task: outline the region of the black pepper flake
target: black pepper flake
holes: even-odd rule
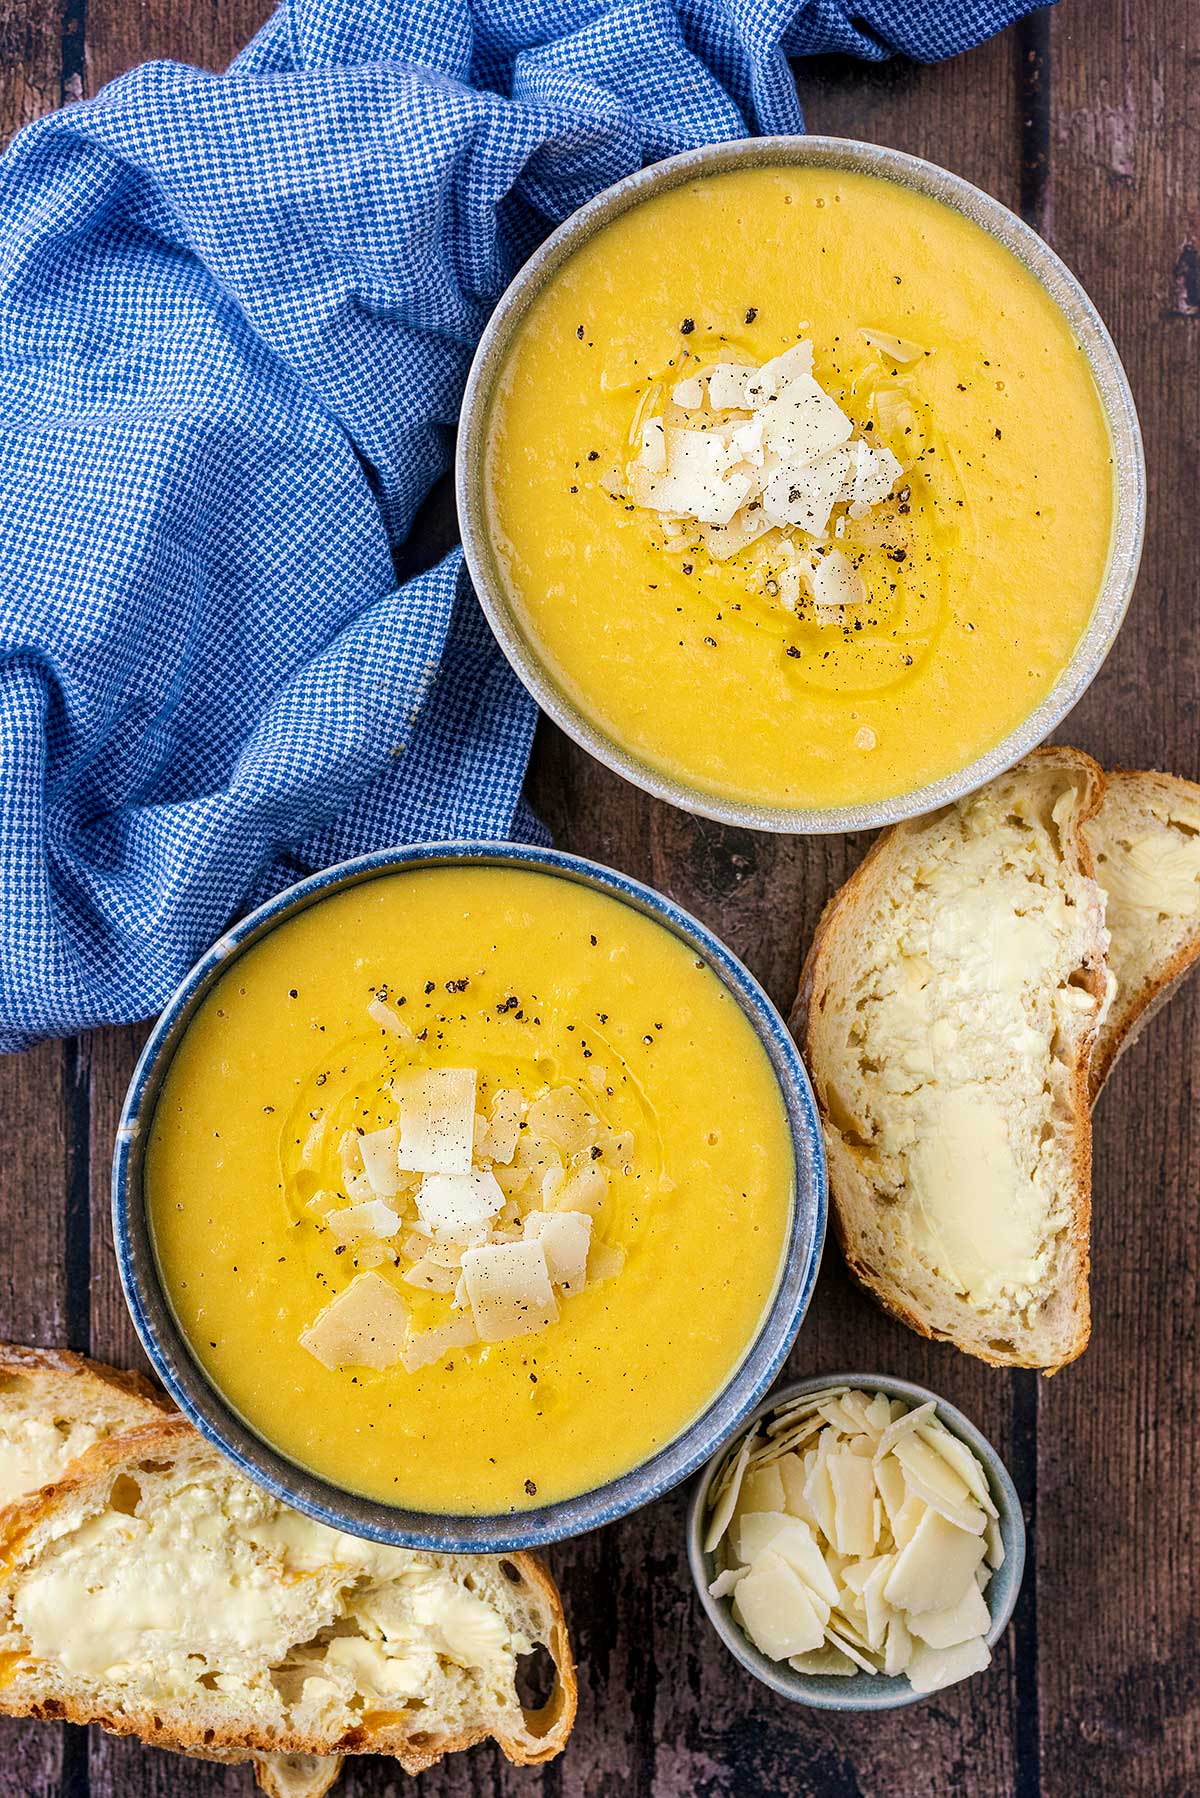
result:
[[[594,449],[587,452],[587,459],[589,462],[593,462],[599,459],[599,452]]]
[[[692,574],[694,565],[691,563],[684,563],[682,566],[682,572],[686,575],[690,576]]]
[[[704,641],[706,645],[714,648],[717,646],[716,641],[712,636],[705,636]]]
[[[801,651],[799,647],[794,645],[787,645],[786,652],[789,657],[797,659],[801,656]]]
[[[576,327],[576,335],[578,339],[582,341],[585,335],[584,326],[581,324]]]
[[[524,1490],[528,1496],[535,1496],[537,1492],[537,1487],[535,1482],[531,1479],[526,1479],[524,1483]]]
[[[519,1004],[518,996],[510,995],[496,1005],[496,1011],[501,1014],[516,1010]]]
[[[689,335],[695,330],[694,319],[687,317],[681,321],[679,328],[682,335]]]
[[[289,997],[295,1000],[298,996],[298,989],[289,989]]]
[[[589,939],[591,946],[597,946],[598,940],[595,934],[590,934]]]
[[[997,441],[1002,439],[1002,433],[1000,427],[994,427],[994,437]]]
[[[758,309],[754,306],[747,308],[744,317],[744,322],[748,325],[754,323],[757,316]]]

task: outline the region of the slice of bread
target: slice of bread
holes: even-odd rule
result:
[[[575,1718],[576,1682],[558,1593],[539,1561],[528,1555],[441,1555],[373,1545],[304,1518],[248,1482],[183,1420],[164,1418],[92,1446],[59,1481],[0,1513],[0,1654],[5,1668],[0,1707],[9,1714],[67,1718],[203,1755],[383,1753],[417,1773],[450,1752],[491,1737],[516,1764],[540,1763],[561,1753]],[[551,1659],[554,1680],[544,1706],[524,1709],[517,1687],[525,1658],[543,1649]]]
[[[66,1351],[0,1343],[0,1505],[9,1503],[59,1479],[71,1463],[96,1442],[170,1413],[168,1404],[141,1375],[121,1372]]]
[[[1104,903],[1083,829],[1100,805],[1104,776],[1090,757],[1069,748],[1047,748],[953,806],[886,831],[824,912],[803,973],[793,1024],[812,1074],[828,1150],[833,1221],[851,1269],[885,1307],[922,1334],[947,1340],[993,1364],[1055,1369],[1078,1355],[1087,1343],[1090,1188],[1089,1069],[1106,987]]]
[[[68,1351],[0,1343],[0,1505],[9,1504],[63,1478],[82,1454],[95,1443],[175,1413],[165,1398],[141,1375],[112,1368]],[[324,1798],[340,1772],[341,1757],[265,1755],[226,1757],[253,1760],[256,1779],[269,1798]]]
[[[1109,774],[1100,810],[1085,826],[1098,880],[1107,894],[1106,920],[1111,933],[1109,968],[1115,980],[1115,991],[1092,1056],[1091,1090],[1094,1101],[1118,1056],[1173,993],[1200,956],[1200,786],[1165,773],[1116,771]]]

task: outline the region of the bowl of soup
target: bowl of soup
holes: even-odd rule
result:
[[[810,1297],[825,1233],[825,1165],[809,1082],[783,1021],[748,972],[712,934],[670,901],[620,874],[552,851],[485,842],[378,853],[310,878],[239,923],[199,963],[158,1021],[130,1085],[114,1161],[114,1222],[121,1276],[135,1324],[156,1370],[183,1411],[250,1476],[312,1517],[381,1541],[448,1550],[513,1549],[577,1533],[633,1509],[688,1476],[758,1401],[792,1344]]]
[[[1137,571],[1145,509],[1141,437],[1127,382],[1108,333],[1078,282],[1032,230],[991,197],[945,170],[889,149],[824,137],[726,142],[633,174],[569,219],[524,267],[494,314],[471,369],[458,443],[458,504],[467,559],[481,601],[506,655],[546,712],[596,757],[648,791],[688,810],[752,828],[811,833],[876,827],[956,799],[1010,765],[1052,731],[1097,672],[1123,620]]]

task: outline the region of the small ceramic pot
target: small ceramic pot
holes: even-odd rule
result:
[[[689,1563],[699,1599],[711,1624],[729,1652],[755,1677],[781,1696],[816,1708],[846,1711],[890,1710],[918,1702],[923,1695],[914,1692],[905,1676],[861,1673],[848,1676],[803,1674],[762,1654],[733,1619],[730,1597],[714,1598],[708,1589],[717,1572],[714,1556],[705,1552],[703,1544],[709,1518],[708,1493],[716,1474],[725,1463],[730,1444],[726,1442],[705,1467],[696,1482],[687,1517]],[[872,1394],[880,1391],[913,1407],[933,1400],[941,1423],[972,1450],[983,1467],[998,1514],[1005,1559],[984,1590],[992,1620],[985,1640],[992,1648],[1010,1622],[1019,1593],[1025,1560],[1025,1530],[1019,1497],[1009,1473],[996,1450],[961,1412],[936,1394],[911,1382],[879,1374],[840,1373],[815,1375],[779,1388],[757,1406],[735,1435],[741,1439],[782,1404],[832,1386],[847,1386]]]

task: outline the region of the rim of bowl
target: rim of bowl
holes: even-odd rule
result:
[[[1140,425],[1125,370],[1109,332],[1080,282],[1044,240],[999,200],[942,166],[883,145],[829,135],[732,139],[678,154],[626,176],[575,212],[542,243],[505,290],[483,333],[468,375],[461,410],[455,476],[458,517],[467,566],[481,606],[507,660],[545,713],[584,750],[637,787],[687,812],[744,828],[795,834],[831,834],[883,827],[958,800],[1013,765],[1045,739],[1070,712],[1100,670],[1128,610],[1141,557],[1146,511],[1145,459]],[[1011,251],[1061,310],[1085,354],[1101,403],[1112,443],[1114,516],[1106,570],[1089,619],[1063,672],[1039,705],[1015,730],[957,772],[902,794],[862,804],[823,808],[786,806],[722,797],[643,762],[585,714],[559,685],[509,599],[496,564],[487,514],[485,466],[493,393],[514,335],[530,306],[566,260],[598,229],[650,196],[704,175],[744,166],[778,166],[788,164],[819,164],[889,179],[953,207]]]
[[[709,1489],[734,1442],[740,1442],[760,1419],[791,1399],[837,1384],[908,1400],[913,1405],[934,1401],[939,1418],[974,1451],[984,1468],[999,1514],[1005,1561],[992,1580],[1005,1580],[1002,1601],[994,1611],[989,1599],[991,1621],[985,1640],[992,1649],[1010,1624],[1021,1588],[1026,1556],[1026,1533],[1020,1497],[1003,1458],[972,1421],[941,1395],[916,1383],[893,1376],[838,1371],[788,1382],[766,1397],[712,1457],[697,1478],[688,1506],[686,1523],[689,1569],[707,1619],[728,1651],[752,1675],[784,1698],[818,1709],[867,1712],[902,1708],[938,1695],[915,1693],[903,1675],[839,1676],[804,1675],[761,1654],[733,1620],[728,1599],[714,1599],[707,1588],[714,1575],[713,1557],[702,1548]]]
[[[114,1239],[124,1295],[140,1340],[167,1391],[196,1428],[254,1482],[310,1517],[358,1536],[394,1545],[442,1551],[501,1552],[543,1545],[600,1526],[650,1502],[690,1476],[757,1405],[783,1364],[807,1312],[823,1250],[827,1211],[826,1162],[813,1094],[800,1054],[777,1008],[739,959],[708,928],[675,902],[614,869],[560,851],[491,840],[462,840],[373,852],[316,873],[274,897],[226,932],[195,965],[164,1008],[137,1063],[124,1103],[114,1148],[112,1186]],[[700,955],[734,999],[767,1054],[789,1122],[795,1189],[787,1242],[771,1296],[754,1336],[721,1388],[675,1438],[629,1471],[585,1493],[522,1511],[454,1515],[390,1506],[338,1486],[289,1459],[249,1425],[196,1362],[171,1308],[153,1246],[142,1179],[145,1146],[165,1072],[194,1012],[234,958],[286,920],[333,893],[387,874],[434,866],[515,864],[574,881],[618,900],[656,921]]]

